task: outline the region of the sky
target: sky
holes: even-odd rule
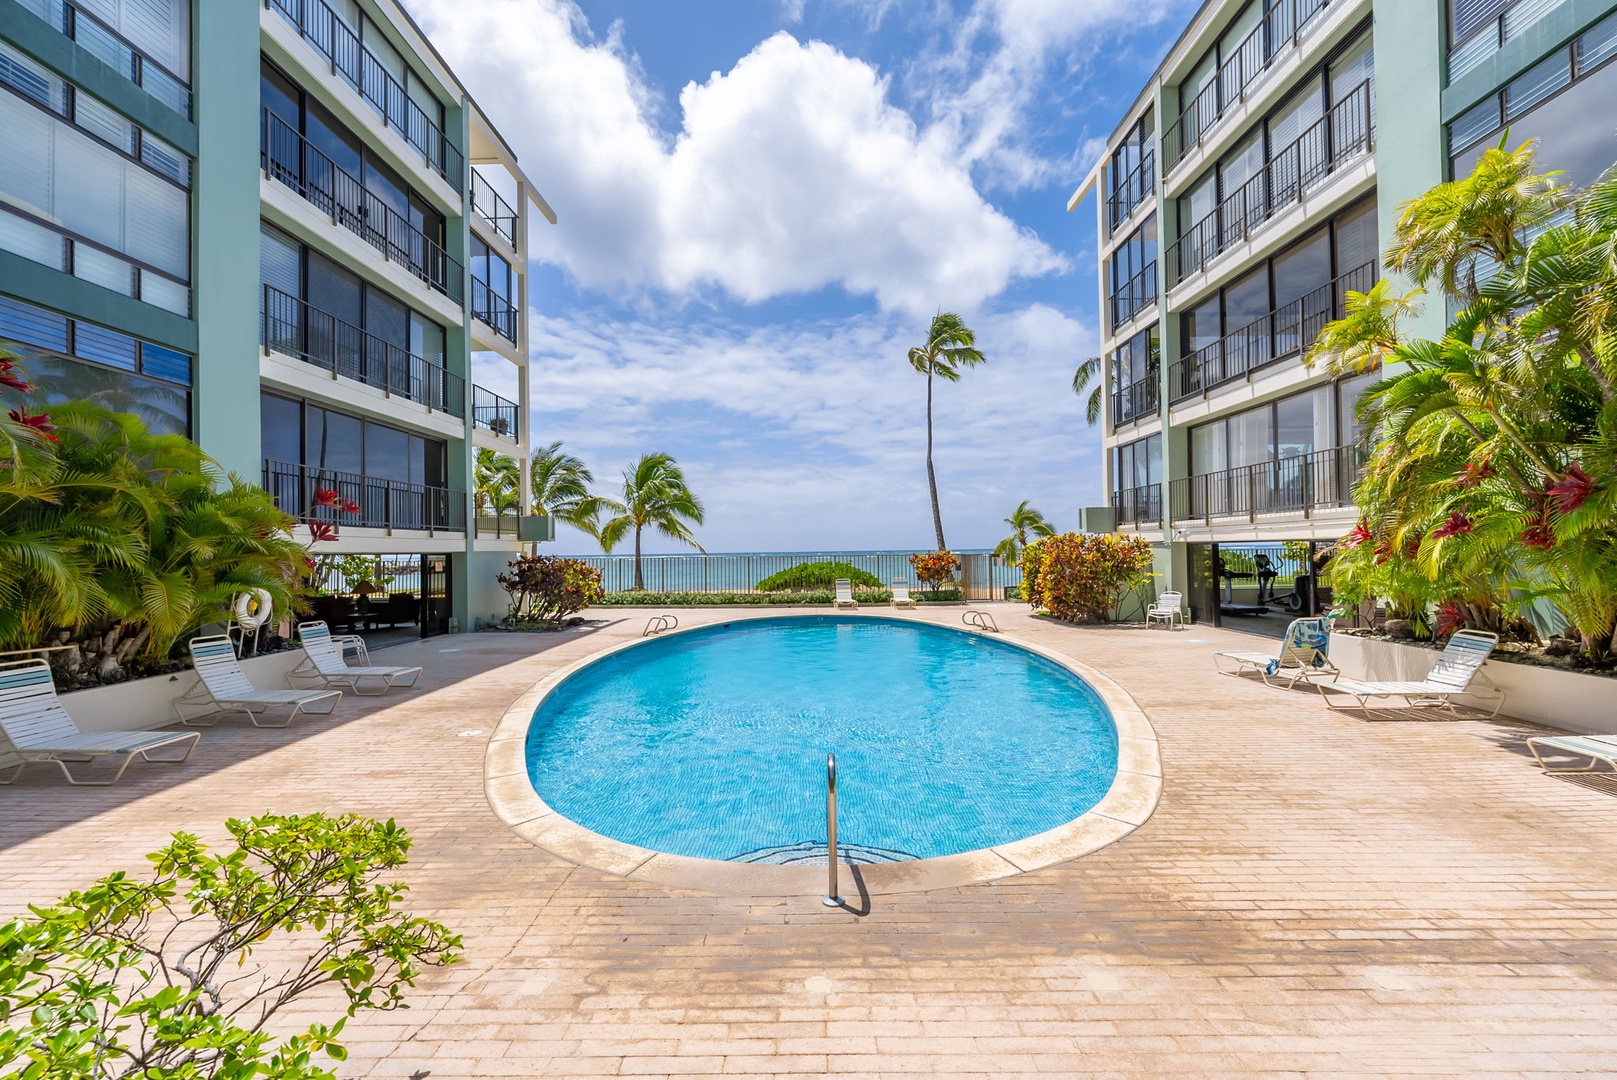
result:
[[[1025,498],[1061,531],[1076,528],[1078,507],[1101,502],[1100,441],[1069,385],[1075,365],[1098,351],[1094,205],[1064,206],[1194,7],[1192,0],[408,0],[413,12],[559,216],[555,227],[533,215],[530,276],[533,443],[559,440],[593,470],[600,493],[613,493],[638,455],[658,450],[675,456],[707,511],[696,537],[707,551],[923,550],[935,546],[925,472],[925,381],[906,361],[938,311],[957,311],[974,330],[988,362],[934,388],[935,461],[946,541],[955,549],[989,548],[1008,532],[1002,520]],[[514,397],[510,366],[478,363],[474,380]],[[562,528],[556,553],[599,553],[588,535]],[[648,536],[650,551],[682,549]]]

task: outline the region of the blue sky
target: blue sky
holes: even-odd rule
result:
[[[924,383],[904,359],[939,308],[962,312],[989,362],[937,391],[935,456],[947,539],[953,548],[989,547],[1005,533],[1000,520],[1027,498],[1063,530],[1075,527],[1077,507],[1100,500],[1099,443],[1069,385],[1073,366],[1097,349],[1093,206],[1066,214],[1065,201],[1195,5],[1187,0],[411,0],[412,11],[508,140],[560,218],[534,227],[531,289],[534,441],[560,439],[591,466],[605,491],[640,452],[674,453],[708,508],[699,538],[708,551],[930,548],[933,541],[924,469]],[[586,553],[592,542],[577,532],[560,537],[559,550]],[[500,383],[492,367],[478,381]]]

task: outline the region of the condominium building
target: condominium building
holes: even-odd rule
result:
[[[526,459],[529,434],[526,272],[531,211],[556,221],[509,147],[397,0],[0,0],[0,339],[24,350],[26,371],[45,400],[95,399],[141,414],[154,429],[188,434],[229,471],[259,481],[288,513],[336,536],[312,541],[316,553],[370,556],[397,584],[387,615],[430,634],[503,610],[493,576],[520,544],[517,515],[479,515],[470,494],[478,447]],[[323,506],[332,490],[346,509]]]
[[[1365,458],[1354,401],[1374,375],[1335,379],[1302,358],[1351,291],[1364,292],[1383,276],[1380,254],[1392,240],[1399,205],[1443,181],[1466,174],[1483,147],[1538,138],[1541,164],[1586,185],[1617,160],[1617,1],[1596,0],[1207,0],[1110,135],[1106,153],[1069,200],[1069,211],[1095,194],[1104,385],[1105,506],[1081,510],[1085,529],[1136,533],[1154,543],[1160,587],[1180,590],[1199,621],[1275,630],[1295,614],[1325,608],[1322,552],[1357,521],[1352,492]],[[1440,335],[1445,315],[1440,298],[1405,327],[1422,335]]]

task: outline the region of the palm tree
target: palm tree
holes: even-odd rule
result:
[[[519,497],[519,466],[515,459],[486,448],[478,448],[476,452],[473,483],[474,504],[479,515],[483,514],[486,508],[497,516],[517,512]]]
[[[907,356],[913,368],[927,377],[927,440],[926,465],[938,550],[947,550],[942,525],[933,460],[932,396],[934,376],[950,382],[958,382],[962,368],[982,364],[986,358],[975,346],[975,335],[955,312],[939,312],[932,321],[925,346],[911,348]]]
[[[1081,396],[1092,381],[1096,383],[1089,394],[1086,404],[1086,420],[1091,427],[1099,421],[1103,404],[1104,382],[1100,377],[1102,369],[1102,358],[1098,356],[1083,361],[1075,371],[1072,381],[1072,388],[1074,393]]]
[[[535,450],[530,461],[530,477],[533,503],[540,511],[593,535],[598,536],[598,524],[602,501],[589,493],[588,486],[595,481],[592,473],[581,459],[562,450],[563,443],[558,440]]]
[[[1010,565],[1014,565],[1019,559],[1022,551],[1028,544],[1030,537],[1047,537],[1055,534],[1055,530],[1038,510],[1030,506],[1028,500],[1023,500],[1004,521],[1012,530],[1011,534],[999,543],[992,553]]]
[[[703,551],[685,522],[701,525],[705,511],[701,502],[688,488],[683,472],[670,455],[658,452],[642,456],[624,476],[622,501],[600,496],[599,507],[616,515],[601,525],[597,535],[604,551],[610,552],[632,529],[634,537],[634,590],[644,589],[641,560],[643,529],[651,526],[664,536]]]

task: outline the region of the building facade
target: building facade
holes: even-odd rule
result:
[[[154,429],[188,434],[227,470],[256,480],[302,522],[335,526],[335,538],[311,540],[317,554],[367,556],[398,584],[388,610],[393,621],[435,634],[503,610],[493,576],[520,544],[516,523],[529,504],[525,475],[519,506],[498,517],[472,499],[475,452],[482,447],[525,460],[530,443],[526,336],[528,227],[532,211],[556,220],[506,144],[397,0],[0,0],[0,339],[18,347],[43,399],[93,398],[142,415]],[[334,490],[345,509],[321,505]]]
[[[1160,585],[1183,592],[1197,620],[1276,631],[1292,616],[1328,607],[1323,551],[1358,520],[1352,494],[1365,454],[1354,401],[1375,376],[1335,378],[1302,362],[1324,325],[1342,315],[1346,293],[1366,291],[1383,276],[1381,254],[1391,242],[1399,206],[1438,183],[1466,174],[1484,147],[1539,139],[1540,163],[1586,185],[1617,161],[1617,1],[1598,0],[1207,0],[1112,133],[1106,154],[1068,202],[1073,211],[1093,192],[1098,224],[1106,505],[1080,511],[1086,530],[1134,532],[1154,543]],[[1445,315],[1438,300],[1405,326],[1416,334],[1440,336]]]

